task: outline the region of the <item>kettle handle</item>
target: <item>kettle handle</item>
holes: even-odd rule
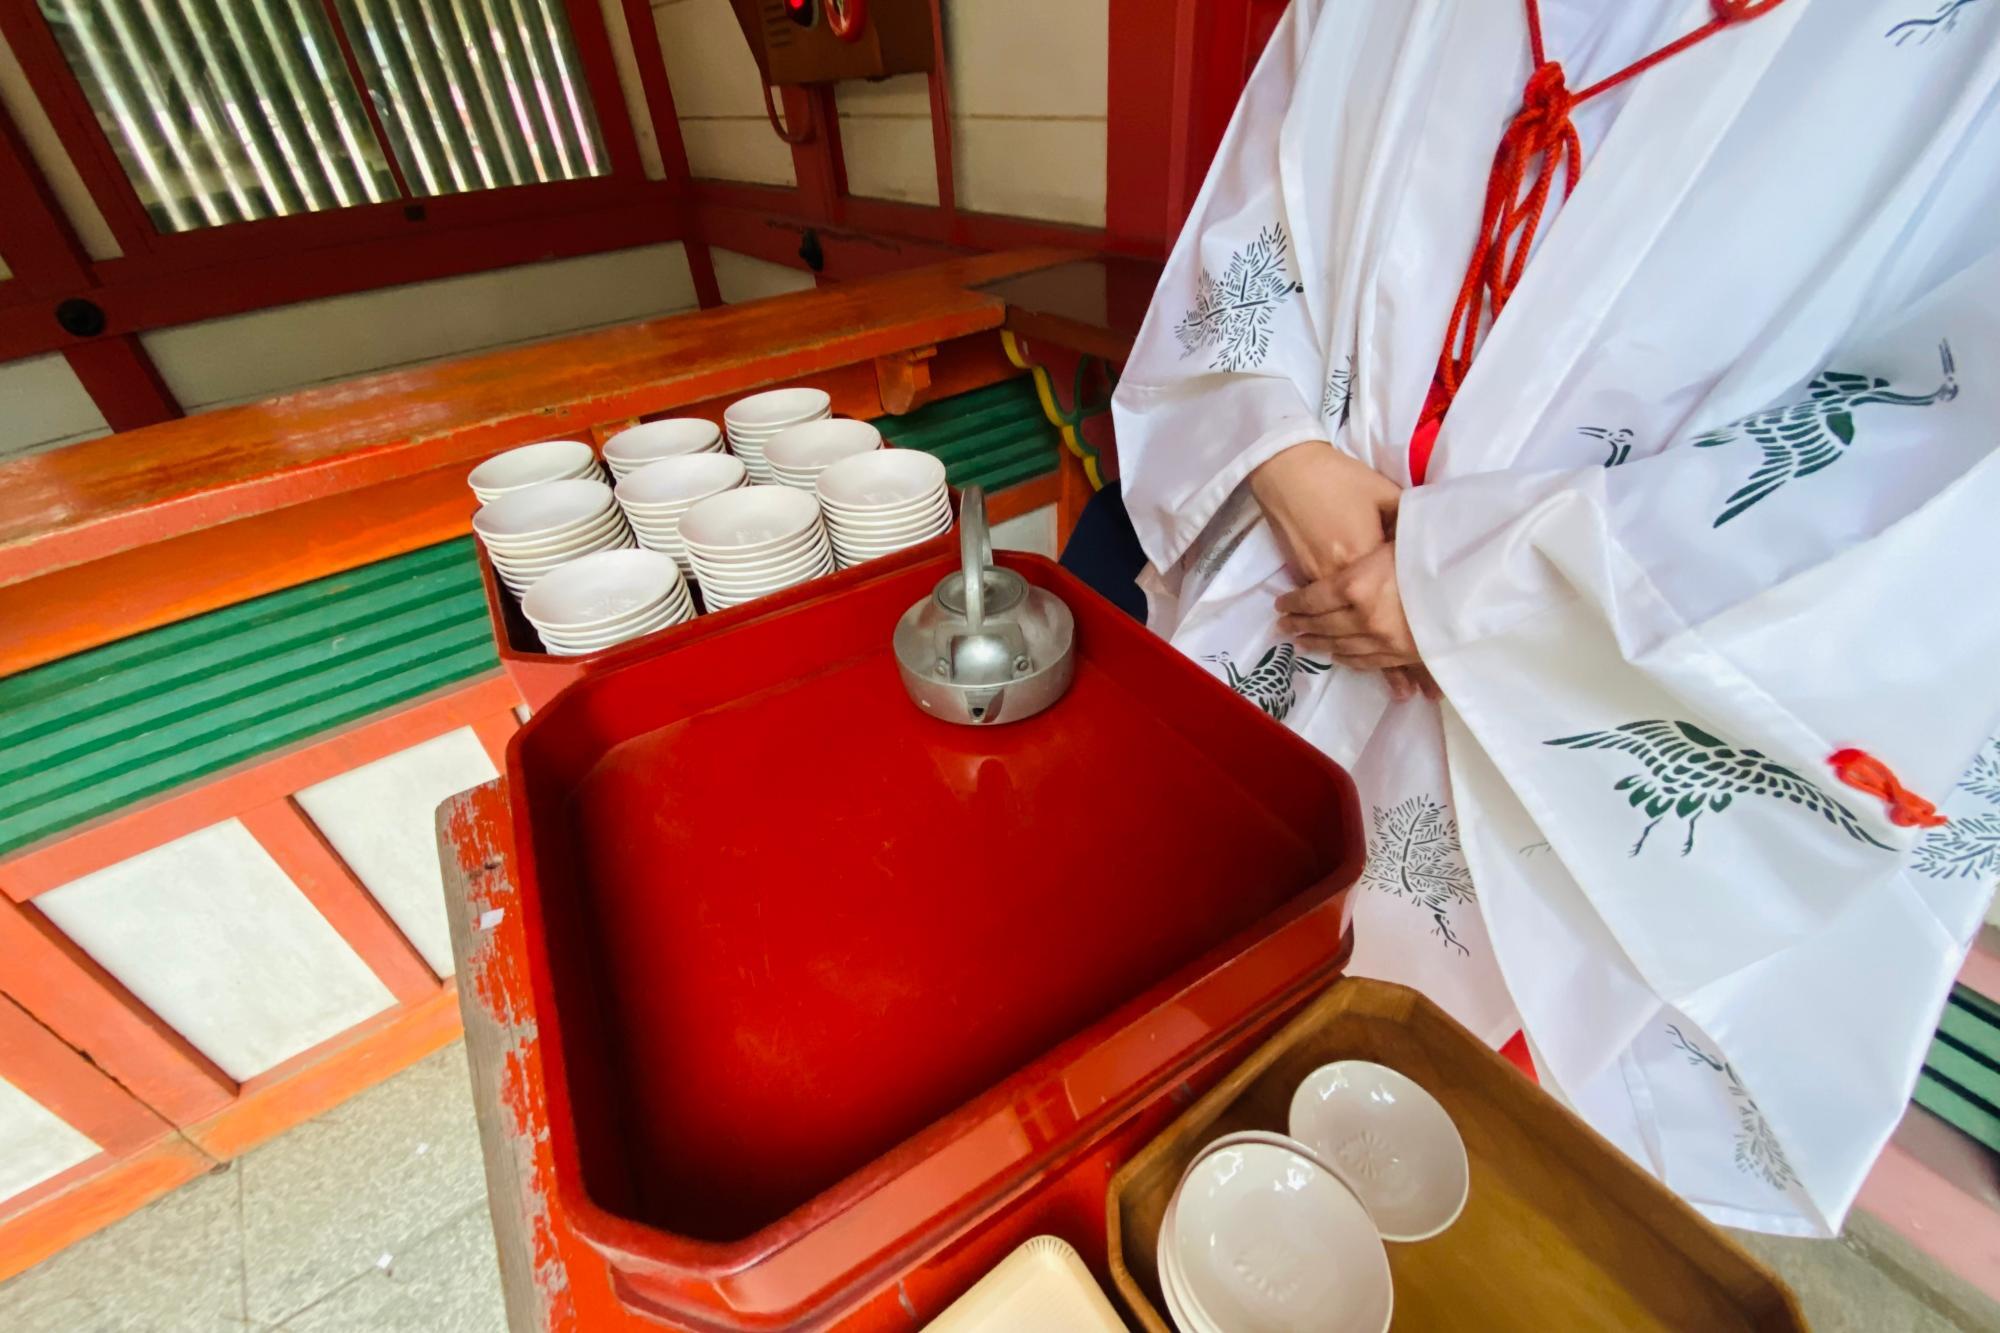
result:
[[[984,571],[992,562],[992,548],[986,514],[983,487],[974,483],[963,488],[960,504],[961,556],[964,583],[965,613],[969,633],[979,633],[984,617]]]

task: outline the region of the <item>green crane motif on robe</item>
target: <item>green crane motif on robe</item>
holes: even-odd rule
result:
[[[1948,342],[1939,343],[1943,375],[1941,385],[1929,394],[1917,395],[1892,391],[1886,378],[1828,370],[1811,380],[1805,400],[1760,412],[1694,438],[1694,447],[1716,447],[1746,436],[1762,449],[1762,459],[1745,484],[1730,496],[1712,526],[1719,528],[1789,483],[1822,470],[1841,458],[1856,436],[1855,412],[1862,407],[1877,405],[1927,406],[1952,400],[1958,392],[1954,361]]]
[[[1280,643],[1267,650],[1248,672],[1241,671],[1231,660],[1227,653],[1216,653],[1205,660],[1221,663],[1229,687],[1255,704],[1276,721],[1283,722],[1296,703],[1295,677],[1299,674],[1314,675],[1331,669],[1331,663],[1319,662],[1300,656],[1292,643]]]
[[[1577,749],[1610,749],[1634,756],[1643,770],[1620,778],[1612,789],[1628,794],[1629,803],[1651,817],[1629,855],[1638,856],[1650,832],[1669,814],[1688,823],[1682,856],[1693,850],[1697,820],[1704,813],[1725,811],[1738,796],[1758,796],[1791,803],[1821,816],[1856,839],[1884,849],[1888,846],[1870,835],[1851,811],[1806,779],[1754,749],[1735,747],[1686,721],[1648,720],[1627,723],[1615,728],[1552,739],[1543,743]]]

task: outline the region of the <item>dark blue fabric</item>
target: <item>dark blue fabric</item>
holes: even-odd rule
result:
[[[1085,506],[1059,560],[1064,567],[1133,618],[1144,624],[1147,609],[1145,595],[1135,581],[1147,561],[1122,499],[1119,483],[1114,480],[1097,492]]]

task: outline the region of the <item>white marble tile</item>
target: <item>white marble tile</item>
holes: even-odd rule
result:
[[[449,976],[453,968],[434,820],[437,806],[452,795],[491,780],[498,774],[480,741],[470,728],[462,728],[297,792],[294,797],[435,973]]]
[[[245,1080],[391,1006],[394,998],[240,823],[232,818],[39,895],[35,903],[54,924],[234,1079]]]
[[[6,1199],[92,1157],[100,1150],[96,1143],[4,1078],[0,1078],[0,1200]]]

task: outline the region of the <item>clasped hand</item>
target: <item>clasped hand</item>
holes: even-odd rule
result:
[[[1350,668],[1382,671],[1396,699],[1406,699],[1420,691],[1437,699],[1437,686],[1422,665],[1403,608],[1396,576],[1394,530],[1401,489],[1386,477],[1320,440],[1296,445],[1265,462],[1251,475],[1252,490],[1302,587],[1277,599],[1280,628],[1306,652],[1324,655]]]

